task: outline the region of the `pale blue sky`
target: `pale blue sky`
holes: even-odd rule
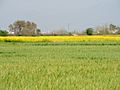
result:
[[[99,25],[112,23],[115,24],[120,25],[120,0],[0,0],[0,27],[3,28],[7,28],[7,26],[17,20],[28,20],[33,21],[39,25],[37,26],[43,30],[41,31],[50,31],[55,30],[61,28],[65,28],[67,29],[69,23],[70,29],[71,31],[75,29],[76,30],[82,30],[86,28],[91,27],[97,26]]]

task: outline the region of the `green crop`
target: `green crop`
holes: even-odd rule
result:
[[[99,43],[99,42],[87,42],[63,42],[59,43],[49,42],[34,43],[8,42],[0,42],[0,90],[120,90],[120,48],[119,43],[114,42],[114,43],[110,42],[106,43],[106,42]]]

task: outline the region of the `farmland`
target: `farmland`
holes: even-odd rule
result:
[[[68,42],[73,41],[71,42],[80,41],[108,41],[106,40],[111,41],[120,41],[120,35],[103,35],[105,36],[99,35],[94,36],[96,35],[92,36],[34,36],[36,37],[29,36],[25,37],[27,36],[14,36],[0,37],[0,41],[13,42],[11,41],[22,42],[59,42],[70,41]]]
[[[79,42],[78,41],[66,42],[47,42],[47,40],[44,42],[9,42],[9,40],[8,40],[4,42],[0,42],[0,90],[120,90],[120,52],[120,42],[118,39],[116,40],[112,38],[111,40],[91,41],[88,40]]]

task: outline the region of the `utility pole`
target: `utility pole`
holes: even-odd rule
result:
[[[68,32],[70,29],[70,24],[68,24]]]

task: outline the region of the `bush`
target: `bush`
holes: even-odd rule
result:
[[[90,28],[86,29],[86,34],[89,35],[93,35],[93,28]]]
[[[0,36],[7,36],[8,34],[8,32],[6,31],[0,30]]]

